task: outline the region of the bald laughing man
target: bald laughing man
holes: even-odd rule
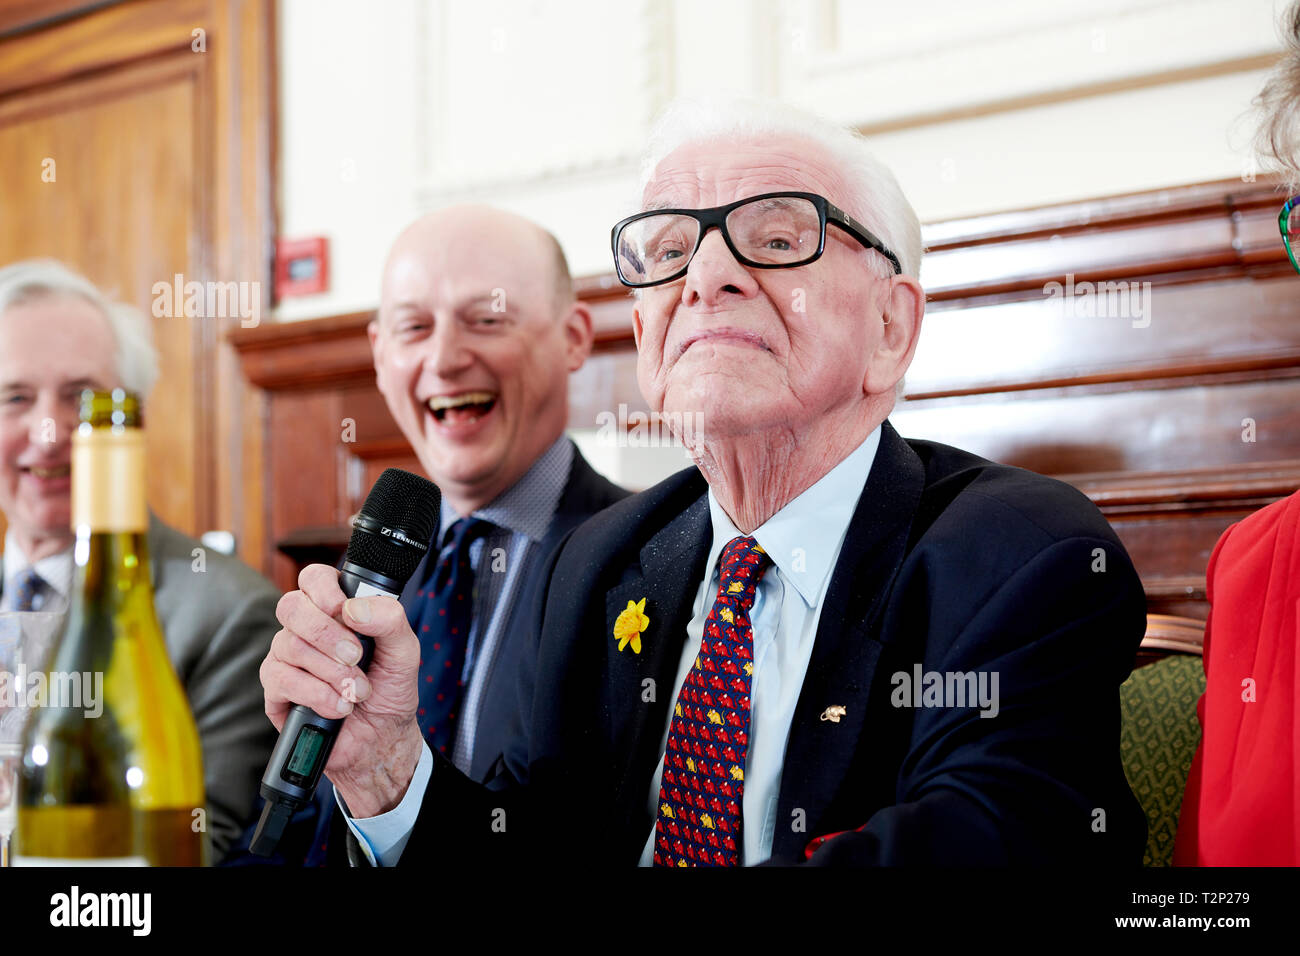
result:
[[[477,781],[493,776],[504,751],[516,696],[515,663],[528,630],[522,622],[533,601],[540,570],[574,526],[628,494],[595,472],[563,432],[568,418],[568,375],[583,365],[592,345],[591,313],[575,299],[564,253],[552,234],[522,217],[483,206],[457,206],[428,214],[408,226],[396,239],[384,269],[380,309],[368,328],[379,390],[427,474],[442,491],[441,519],[427,559],[415,571],[400,599],[411,628],[419,637],[418,700],[392,702],[393,713],[411,705],[427,745]],[[320,865],[343,850],[342,814],[337,813],[329,780],[321,781],[310,845],[303,846],[305,824],[299,819],[281,846],[279,861]],[[470,595],[468,616],[460,613],[456,596]],[[356,688],[360,698],[370,690],[365,682]]]
[[[485,779],[504,750],[507,712],[514,699],[513,666],[538,569],[572,527],[628,494],[593,471],[563,432],[568,418],[568,375],[583,365],[592,345],[591,313],[575,299],[563,250],[549,232],[519,216],[482,206],[459,206],[436,212],[414,222],[396,240],[385,268],[380,310],[368,329],[380,389],[393,416],[444,497],[436,546],[413,576],[401,600],[421,641],[420,700],[417,716],[427,743],[475,779]],[[471,585],[448,573],[455,549],[467,549],[476,587],[467,645],[437,638],[446,618],[435,584],[468,592]],[[460,673],[464,687],[443,683],[448,669]]]

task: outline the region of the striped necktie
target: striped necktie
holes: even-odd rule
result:
[[[705,622],[700,651],[681,688],[672,716],[659,794],[653,862],[657,866],[738,866],[740,858],[744,777],[750,725],[750,696],[753,667],[753,637],[749,613],[756,596],[756,587],[772,560],[752,537],[736,537],[724,548],[720,563],[720,581],[716,599]]]

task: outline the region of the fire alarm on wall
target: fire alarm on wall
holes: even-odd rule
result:
[[[277,300],[288,297],[322,293],[328,291],[329,271],[328,239],[324,236],[298,239],[278,239],[276,243],[276,266],[275,271]]]

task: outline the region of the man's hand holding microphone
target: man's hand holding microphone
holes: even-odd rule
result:
[[[429,550],[442,500],[436,486],[419,476],[390,467],[379,477],[355,520],[342,569],[316,564],[304,568],[298,578],[299,589],[283,595],[277,607],[280,629],[260,670],[266,713],[281,735],[262,778],[260,792],[266,802],[249,847],[255,855],[272,856],[292,816],[312,800],[321,775],[326,773],[355,820],[377,816],[398,807],[407,791],[423,751],[423,739],[416,722],[420,645],[397,598]]]
[[[371,817],[395,808],[405,794],[422,751],[422,736],[416,721],[420,646],[397,599],[380,595],[346,598],[336,568],[318,564],[305,567],[298,577],[299,590],[284,594],[276,610],[281,626],[260,671],[268,718],[281,731],[293,704],[304,704],[324,718],[344,718],[324,771],[355,818]],[[357,633],[374,639],[374,655],[366,674],[357,665],[363,655]]]

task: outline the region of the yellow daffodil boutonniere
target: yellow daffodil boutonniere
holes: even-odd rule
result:
[[[641,650],[641,636],[651,622],[644,612],[646,599],[642,598],[639,602],[628,601],[627,607],[619,615],[615,623],[613,632],[614,638],[619,642],[618,651],[623,651],[630,642],[634,654],[639,654]]]

